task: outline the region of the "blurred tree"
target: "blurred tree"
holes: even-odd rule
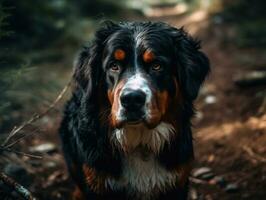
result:
[[[125,1],[121,0],[96,0],[92,1],[84,0],[80,0],[76,2],[75,1],[75,5],[79,10],[79,11],[82,16],[99,17],[103,17],[100,15],[109,16],[113,16],[121,14],[123,11]]]
[[[7,44],[16,43],[17,47],[23,47],[23,49],[29,49],[35,47],[40,47],[47,46],[63,33],[66,24],[71,14],[70,8],[66,2],[66,0],[53,0],[41,1],[31,0],[23,1],[11,0],[3,1],[2,6],[9,9],[10,15],[7,22],[12,29],[15,33],[10,37],[4,41],[6,45]]]
[[[56,69],[46,69],[47,65],[41,65],[40,62],[49,63],[49,67],[52,62],[60,60],[66,51],[68,45],[79,45],[79,40],[84,40],[84,34],[87,41],[89,33],[95,28],[95,21],[111,16],[115,16],[122,13],[122,0],[113,1],[109,0],[97,0],[93,1],[85,0],[74,1],[68,0],[48,0],[44,1],[29,0],[25,1],[11,0],[0,0],[0,95],[0,131],[10,127],[22,119],[25,114],[34,110],[34,106],[40,106],[40,101],[46,101],[55,94],[60,86],[60,81],[52,77],[57,75]],[[72,51],[70,56],[65,54],[64,56],[72,57]],[[32,71],[32,65],[36,67]]]
[[[266,8],[266,1],[258,0],[251,1],[241,0],[232,1],[228,0],[221,0],[223,5],[224,9],[220,14],[226,22],[231,23],[235,25],[237,29],[238,36],[236,39],[237,44],[240,46],[248,46],[265,47],[266,43],[266,14],[265,10]]]
[[[102,18],[105,17],[115,16],[123,13],[124,1],[120,0],[96,0],[92,1],[86,0],[73,1],[69,0],[49,0],[43,1],[29,0],[25,1],[11,0],[4,0],[2,4],[4,7],[8,8],[11,16],[8,19],[9,25],[16,34],[12,35],[5,43],[16,43],[19,47],[23,47],[23,49],[27,49],[45,47],[51,45],[54,41],[60,37],[62,37],[73,24],[82,21],[82,17]]]

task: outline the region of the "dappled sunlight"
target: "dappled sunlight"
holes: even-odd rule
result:
[[[237,122],[225,123],[224,123],[220,125],[213,125],[203,128],[195,134],[196,136],[196,138],[200,138],[202,140],[208,140],[212,139],[217,140],[221,138],[230,136],[233,134],[237,134],[237,131],[238,129],[246,127],[246,124],[238,121]]]
[[[261,117],[257,117],[251,116],[247,121],[248,126],[252,129],[255,130],[261,129],[265,131],[266,131],[266,114],[265,114]]]
[[[206,127],[201,127],[201,129],[197,131],[196,129],[196,133],[195,136],[196,140],[199,139],[204,141],[209,140],[218,140],[222,138],[225,138],[236,137],[243,132],[242,129],[245,130],[251,130],[253,131],[248,134],[255,134],[255,131],[264,131],[266,134],[266,115],[265,115],[261,117],[257,117],[251,116],[248,120],[244,121],[239,121],[227,122],[220,124],[218,123],[213,125],[209,125]]]

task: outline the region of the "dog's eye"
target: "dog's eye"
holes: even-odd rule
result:
[[[110,67],[111,71],[116,72],[120,71],[120,67],[118,63],[112,63]]]
[[[153,64],[151,68],[152,70],[156,71],[160,71],[162,68],[162,66],[158,63],[154,64]]]

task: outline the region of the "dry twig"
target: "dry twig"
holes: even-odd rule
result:
[[[3,143],[2,146],[4,146],[9,142],[11,138],[28,125],[29,125],[38,120],[44,116],[54,108],[56,104],[60,101],[66,92],[69,87],[71,83],[70,81],[63,89],[51,105],[43,112],[39,114],[34,114],[29,120],[25,122],[21,125],[18,127],[14,127],[12,131],[11,131],[6,139]]]
[[[213,185],[208,181],[207,181],[193,177],[189,177],[190,182],[197,184],[208,185]]]
[[[10,148],[12,147],[24,138],[35,133],[37,129],[29,134],[23,135],[12,142],[10,142],[17,134],[27,126],[30,125],[40,119],[48,113],[53,109],[54,109],[56,105],[62,98],[71,84],[71,82],[69,82],[62,90],[52,104],[50,104],[48,108],[43,112],[39,114],[35,114],[28,120],[23,123],[19,126],[17,127],[15,126],[4,141],[0,146],[0,155],[4,152],[11,152],[16,154],[33,158],[43,158],[40,156],[34,155],[15,150],[15,149]],[[4,184],[9,186],[13,189],[22,197],[27,200],[33,200],[37,199],[32,196],[32,195],[26,188],[19,184],[14,180],[2,172],[0,172],[0,179]]]
[[[13,189],[22,197],[26,200],[36,200],[36,198],[32,196],[32,194],[24,187],[8,176],[2,172],[0,172],[0,179],[3,183],[7,185]]]
[[[255,153],[251,148],[247,146],[244,146],[242,147],[245,152],[252,158],[256,160],[261,162],[266,163],[266,158],[263,157]]]

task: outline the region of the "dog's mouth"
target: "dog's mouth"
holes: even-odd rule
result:
[[[143,116],[144,117],[136,118],[129,118],[125,117],[124,119],[120,121],[119,126],[118,128],[122,128],[128,125],[134,126],[138,125],[145,124],[145,117]]]
[[[143,117],[135,119],[125,119],[121,121],[120,122],[116,128],[123,128],[127,126],[134,127],[143,126],[141,127],[146,127],[147,129],[151,129],[155,128],[159,123],[160,125],[161,120],[160,120],[156,122],[152,122],[144,116]]]
[[[143,123],[143,120],[141,119],[138,120],[125,122],[125,124],[132,125],[137,125]]]
[[[172,125],[164,122],[160,122],[157,126],[153,128],[149,128],[146,124],[141,122],[142,123],[134,123],[136,124],[128,123],[124,125],[124,126],[120,128],[116,128],[113,133],[114,133],[112,139],[115,139],[115,144],[119,144],[119,148],[120,147],[127,153],[129,153],[137,150],[140,148],[146,152],[151,152],[156,153],[156,154],[160,152],[165,144],[170,142],[172,137],[175,133],[174,129]]]

